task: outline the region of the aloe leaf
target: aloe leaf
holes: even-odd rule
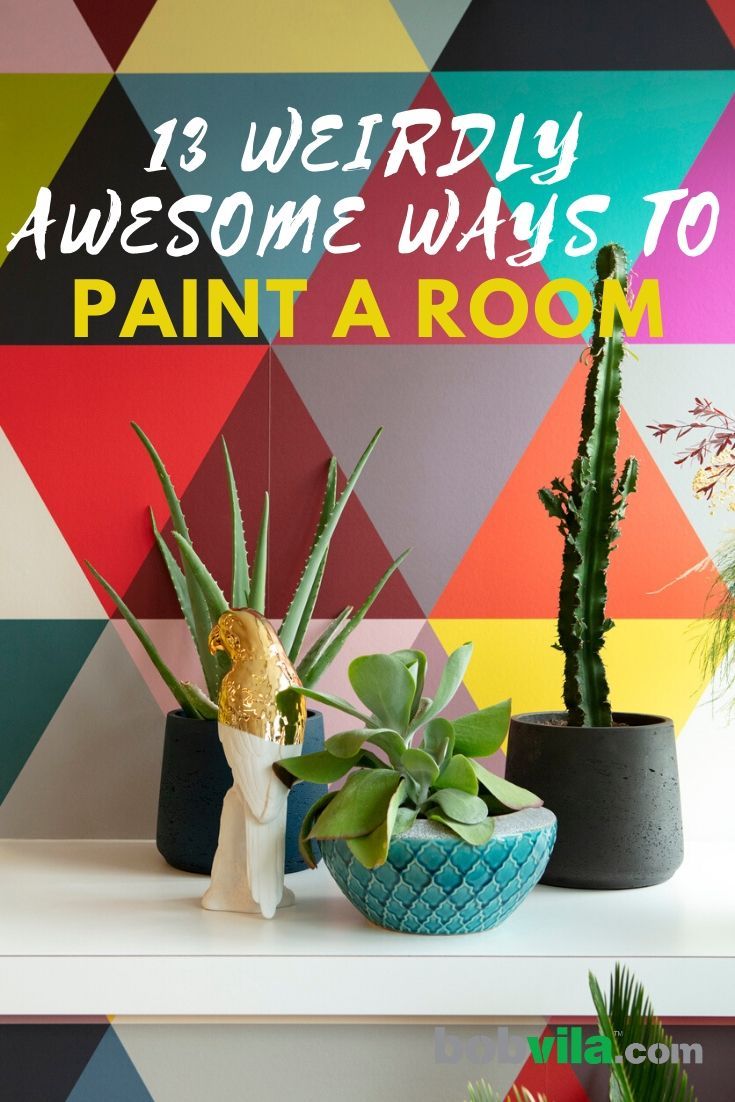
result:
[[[145,447],[152,461],[165,496],[171,514],[174,530],[188,540],[190,540],[188,529],[180,503],[171,479],[159,455],[154,446],[142,429],[137,423],[131,421],[131,426]]]
[[[191,635],[196,644],[196,633],[188,590],[184,573],[166,543],[157,526],[152,508],[149,510],[154,538],[166,566],[184,618]]]
[[[325,571],[328,555],[328,546],[327,546],[306,601],[289,653],[290,660],[295,663],[300,650],[314,610]],[[332,457],[329,464],[323,503],[307,562],[313,553],[316,544],[323,531],[336,504],[337,468],[336,458]],[[300,590],[304,574],[296,588],[291,604],[296,600]],[[288,620],[290,605],[284,619]]]
[[[248,607],[250,586],[249,567],[243,522],[238,492],[232,464],[226,442],[223,436],[222,445],[227,475],[231,514],[232,530],[232,608]]]
[[[269,528],[269,516],[270,512],[269,495],[265,492],[257,544],[253,564],[249,597],[250,607],[261,614],[265,615],[265,607]]]
[[[468,642],[456,649],[449,657],[442,673],[437,691],[433,699],[425,710],[418,709],[408,730],[412,733],[438,715],[445,709],[458,690],[461,684],[473,651],[473,644]]]
[[[228,607],[227,601],[221,589],[189,542],[175,532],[174,537],[180,550],[187,574],[189,592],[192,597],[196,594],[197,603],[201,605],[206,616],[203,625],[206,632],[206,654],[207,664],[203,666],[210,696],[217,698],[222,677],[229,671],[231,664],[229,657],[222,651],[213,656],[209,649],[208,639],[212,628]]]
[[[291,648],[322,559],[326,552],[335,529],[365,465],[376,445],[382,429],[378,429],[357,463],[332,511],[324,529],[315,543],[311,554],[307,562],[297,591],[279,633],[285,650],[289,653]]]
[[[164,682],[187,716],[197,716],[201,714],[192,706],[187,692],[183,689],[181,684],[162,659],[152,640],[138,620],[115,590],[89,562],[85,560],[86,566],[113,601],[125,620],[133,631]]]
[[[409,548],[401,554],[388,568],[379,580],[363,604],[349,621],[334,635],[329,643],[307,669],[305,674],[307,681],[301,674],[301,666],[299,671],[305,684],[313,685],[317,683],[320,678],[339,653],[349,637],[363,620],[393,574],[400,566],[410,552]]]
[[[186,681],[181,683],[182,690],[193,707],[202,719],[218,719],[218,707],[196,684]]]
[[[312,683],[309,679],[309,672],[319,659],[322,653],[342,625],[349,617],[353,610],[352,606],[348,606],[340,612],[338,616],[334,618],[320,634],[311,647],[303,657],[297,666],[297,672],[303,684],[308,685]]]

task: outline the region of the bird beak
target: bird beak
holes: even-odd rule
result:
[[[225,648],[221,636],[219,624],[216,624],[211,631],[208,638],[208,644],[210,653],[214,655],[219,651],[223,651]]]

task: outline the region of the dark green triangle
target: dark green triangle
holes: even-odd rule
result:
[[[0,802],[5,798],[95,644],[108,620],[0,620],[0,698],[3,702],[2,747],[0,754]]]

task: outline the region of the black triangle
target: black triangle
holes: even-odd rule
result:
[[[603,13],[601,8],[587,0],[524,0],[473,0],[433,68],[440,71],[588,70],[593,71],[622,70],[731,69],[735,60],[735,52],[706,0],[667,0],[665,5],[637,0],[618,0]],[[625,84],[621,81],[621,98],[625,98]]]
[[[108,1022],[80,1023],[30,1023],[0,1024],[0,1098],[9,1102],[65,1102],[109,1027]]]
[[[202,228],[197,249],[187,257],[169,257],[165,247],[173,232],[165,212],[183,194],[169,171],[146,174],[143,167],[149,162],[154,144],[116,77],[112,79],[50,185],[52,193],[51,215],[58,220],[48,229],[46,260],[37,259],[31,238],[22,240],[0,268],[0,344],[75,344],[73,302],[74,278],[101,278],[113,284],[117,295],[116,307],[107,315],[90,319],[88,344],[133,343],[156,344],[189,343],[268,343],[264,337],[246,339],[225,314],[222,339],[206,337],[206,279],[222,278],[237,299],[241,295]],[[158,195],[162,201],[162,210],[149,225],[150,235],[146,240],[162,242],[155,252],[130,255],[120,247],[118,231],[97,256],[82,251],[63,256],[58,248],[70,202],[77,205],[77,227],[92,207],[108,210],[107,188],[116,190],[122,199],[123,226],[131,203],[146,195]],[[134,337],[120,340],[120,328],[141,278],[155,278],[178,335],[181,331],[181,287],[183,278],[199,279],[198,332],[203,335],[193,338],[164,338],[156,327],[139,328]]]

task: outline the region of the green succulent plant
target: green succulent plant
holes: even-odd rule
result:
[[[152,510],[150,515],[154,539],[161,554],[200,660],[205,688],[178,679],[162,659],[151,638],[114,588],[88,561],[87,567],[116,605],[187,717],[216,718],[220,681],[231,665],[225,654],[210,654],[208,639],[212,627],[227,608],[249,607],[262,614],[265,610],[267,565],[269,536],[269,494],[265,493],[252,566],[249,561],[236,481],[226,442],[222,440],[232,522],[232,581],[230,602],[194,549],[179,498],[158,452],[140,427],[134,423],[132,427],[148,452],[162,487],[170,512],[177,555],[170,549],[159,530]],[[327,626],[307,652],[301,655],[305,635],[312,616],[326,567],[330,541],[346,505],[382,431],[378,429],[363,453],[339,495],[337,488],[337,464],[334,456],[329,463],[322,507],[310,550],[278,635],[305,686],[314,686],[366,615],[388,581],[406,557],[407,550],[390,565],[358,610],[347,606]]]
[[[608,681],[601,653],[607,632],[615,625],[606,614],[608,567],[611,553],[617,543],[629,496],[636,488],[638,470],[636,458],[627,459],[619,476],[615,465],[619,439],[618,424],[621,407],[621,363],[624,355],[623,332],[621,318],[615,313],[612,336],[602,338],[600,331],[604,281],[616,279],[626,293],[628,278],[627,256],[621,247],[612,243],[599,250],[596,262],[597,281],[594,287],[594,331],[589,350],[589,373],[586,386],[578,453],[573,463],[569,484],[556,477],[550,487],[539,490],[540,499],[550,516],[555,519],[564,538],[563,564],[559,598],[558,647],[565,654],[564,699],[569,726],[610,727],[612,720]]]
[[[449,656],[433,699],[423,695],[428,660],[422,651],[412,649],[358,657],[349,665],[349,681],[362,707],[354,706],[346,700],[307,688],[286,691],[282,698],[293,692],[337,709],[359,721],[360,726],[328,738],[323,751],[282,760],[273,767],[287,786],[303,780],[327,784],[347,776],[344,786],[318,799],[304,818],[299,844],[305,861],[313,867],[317,864],[312,842],[341,837],[364,867],[373,868],[385,863],[391,839],[410,829],[418,817],[441,823],[469,844],[483,844],[492,836],[495,815],[542,804],[540,798],[490,772],[477,758],[491,755],[502,745],[508,728],[511,707],[510,699],[450,721],[441,715],[458,690],[471,657],[472,643],[465,643]]]

